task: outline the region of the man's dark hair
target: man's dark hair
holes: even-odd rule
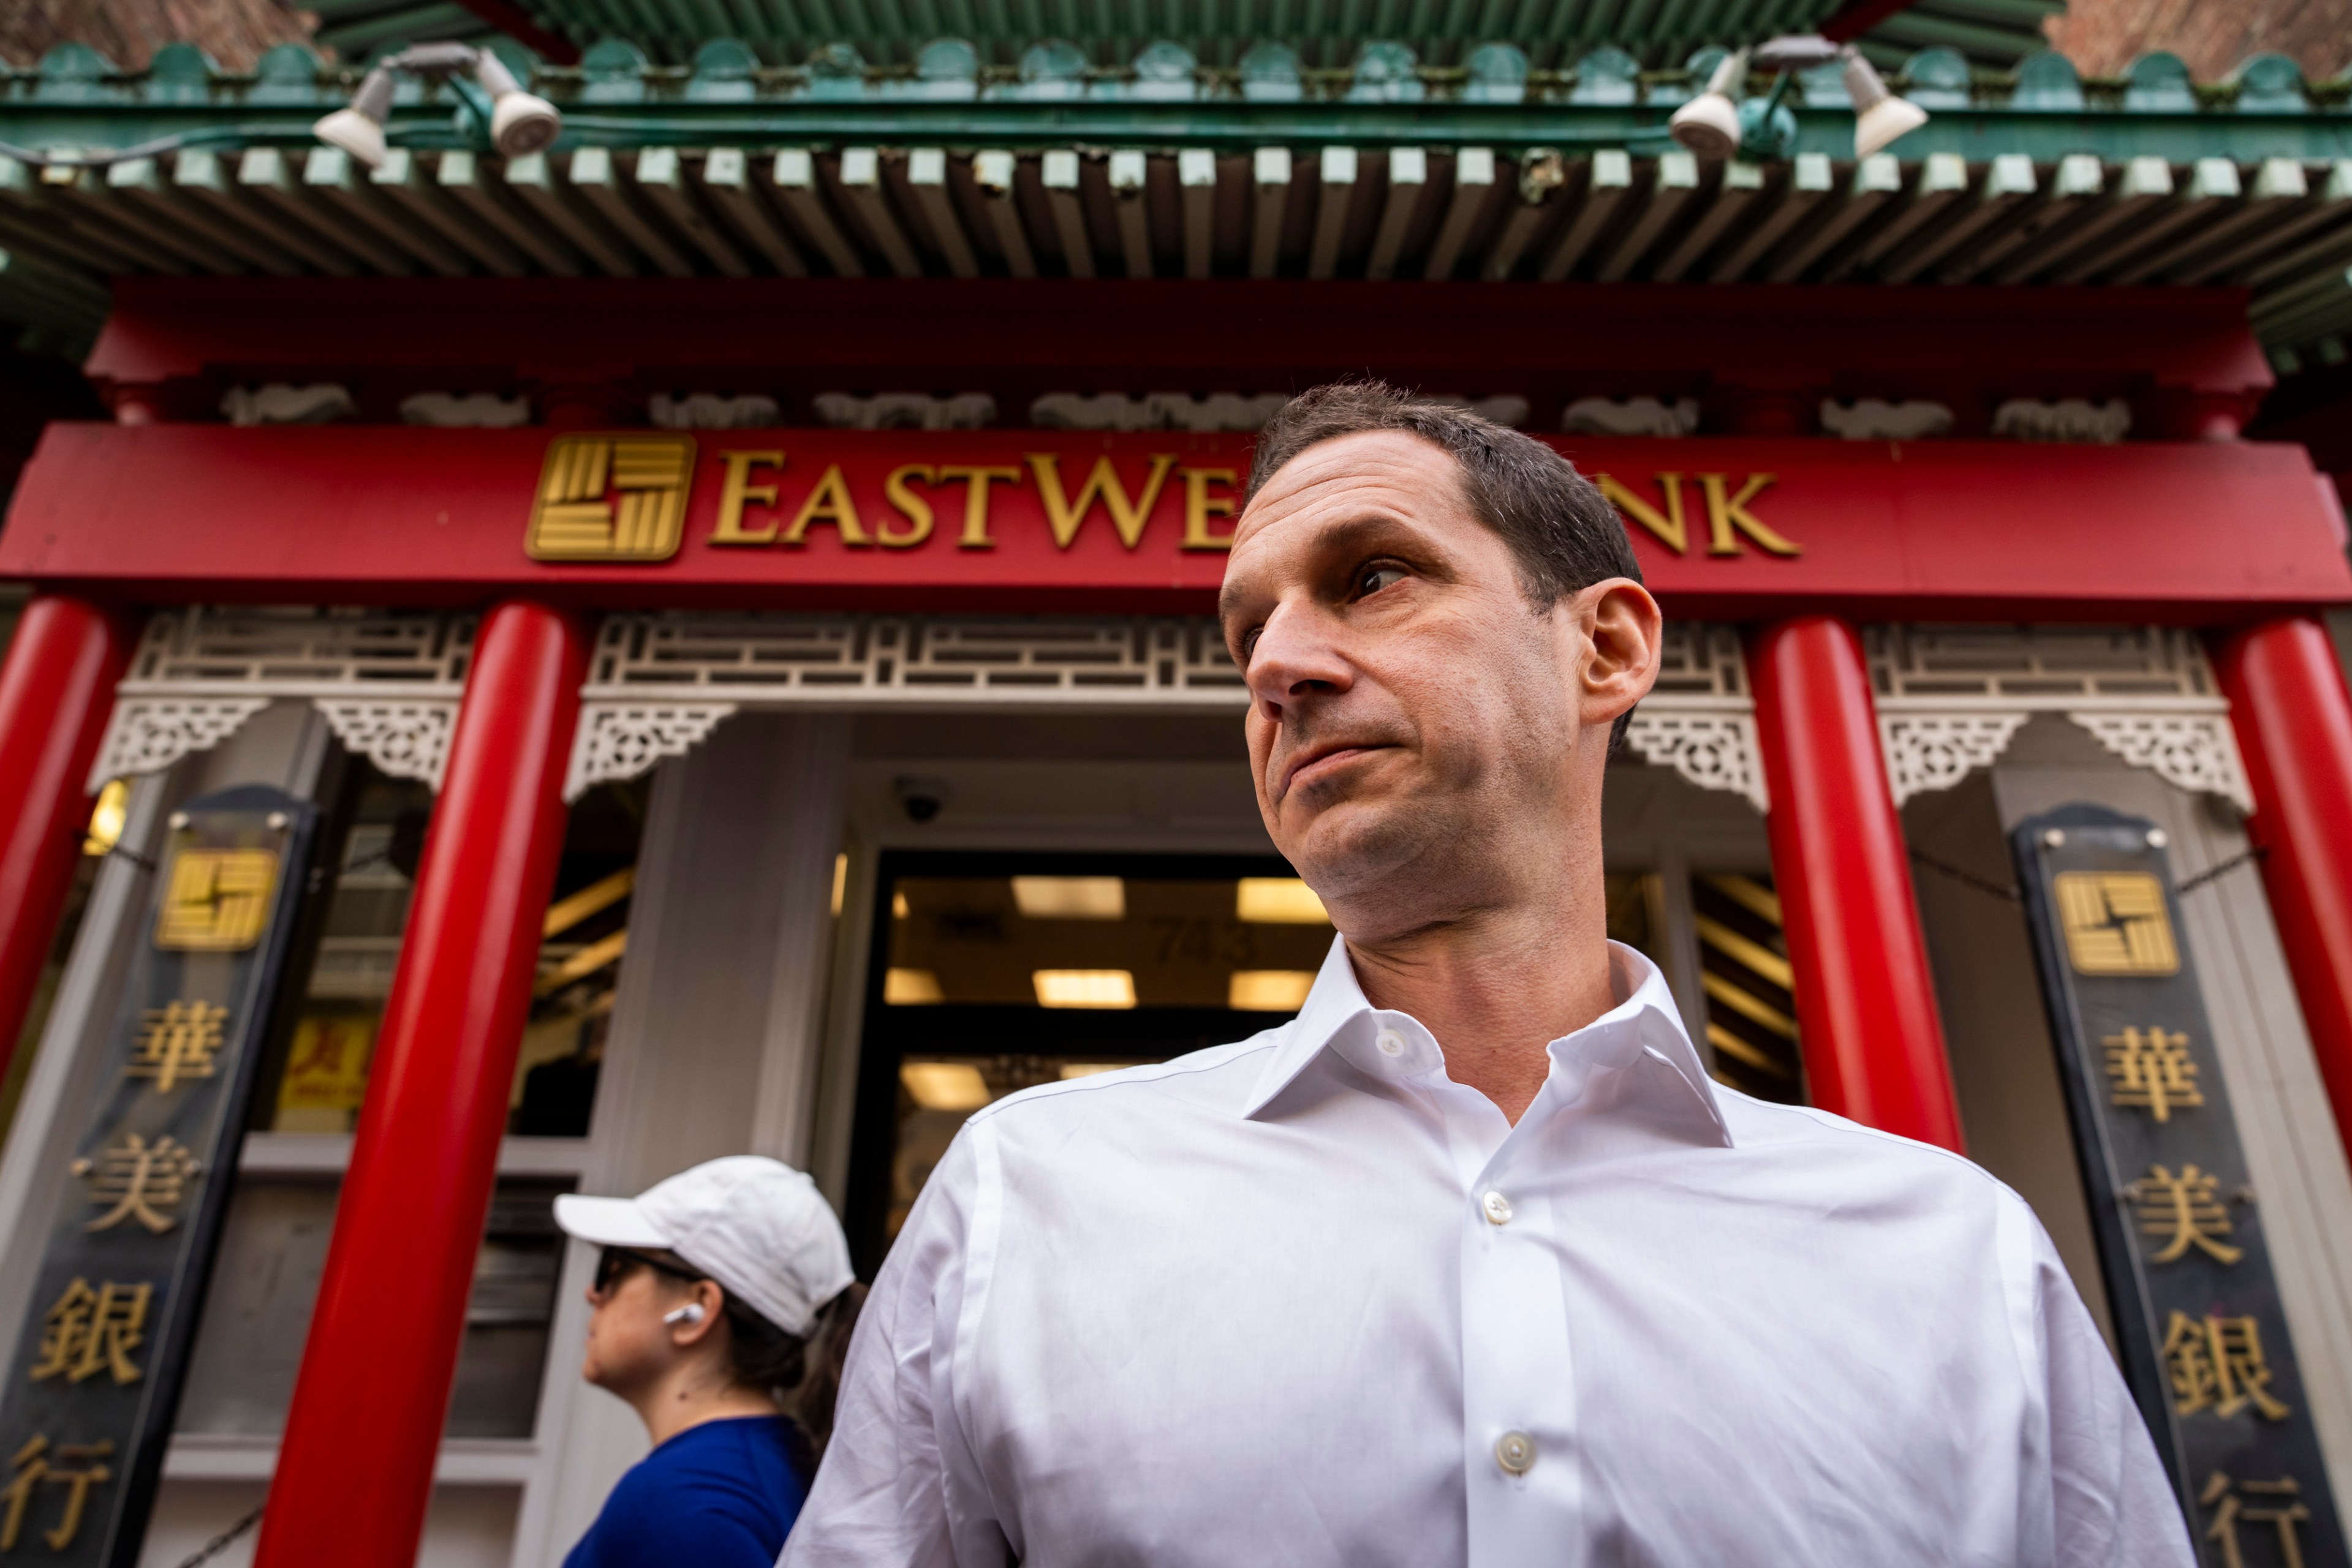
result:
[[[1561,455],[1539,441],[1453,405],[1423,400],[1383,382],[1367,381],[1328,383],[1294,397],[1265,424],[1255,449],[1244,505],[1287,463],[1313,445],[1358,433],[1392,430],[1411,434],[1438,445],[1454,458],[1471,511],[1506,543],[1516,560],[1520,587],[1534,608],[1547,612],[1562,598],[1613,576],[1642,581],[1641,570],[1618,514],[1595,486]],[[1612,725],[1612,749],[1622,742],[1632,709]]]

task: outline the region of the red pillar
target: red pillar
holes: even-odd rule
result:
[[[2265,852],[2261,870],[2340,1134],[2352,1141],[2352,700],[2326,631],[2315,617],[2294,616],[2268,622],[2221,640],[2216,662],[2256,806],[2248,828],[2254,842]]]
[[[1853,628],[1832,617],[1808,616],[1766,627],[1752,641],[1748,664],[1771,810],[1768,825],[1776,884],[1784,915],[1808,1082],[1813,1103],[1876,1128],[1961,1151],[1963,1140],[1899,819],[1889,789],[1862,648]]]
[[[531,601],[507,601],[485,617],[426,842],[321,1285],[268,1501],[256,1562],[263,1568],[411,1568],[418,1548],[565,817],[561,795],[586,664],[586,632],[574,619]]]
[[[4,1076],[50,947],[92,808],[86,780],[99,749],[131,646],[128,629],[120,620],[90,603],[60,595],[41,594],[27,603],[0,669],[0,1076]]]

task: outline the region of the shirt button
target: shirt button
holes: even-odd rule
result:
[[[1481,1204],[1484,1214],[1490,1223],[1498,1226],[1505,1225],[1512,1219],[1514,1212],[1511,1205],[1506,1197],[1498,1191],[1490,1189],[1484,1194]]]
[[[1392,1058],[1399,1056],[1405,1051],[1405,1040],[1400,1033],[1391,1029],[1383,1029],[1376,1036],[1376,1045],[1382,1054]]]
[[[1497,1442],[1495,1448],[1496,1459],[1502,1469],[1514,1476],[1524,1475],[1531,1469],[1536,1458],[1536,1448],[1533,1439],[1524,1432],[1514,1431],[1505,1434]]]

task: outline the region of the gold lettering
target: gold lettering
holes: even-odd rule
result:
[[[789,546],[803,546],[806,530],[815,523],[830,522],[837,527],[844,545],[861,548],[872,542],[864,528],[838,464],[829,465],[782,538]]]
[[[1129,551],[1137,548],[1169,474],[1176,463],[1175,455],[1153,455],[1151,470],[1139,497],[1131,501],[1107,455],[1098,458],[1074,503],[1068,501],[1059,476],[1057,456],[1050,454],[1028,454],[1025,458],[1035,475],[1057,548],[1067,549],[1074,542],[1078,528],[1098,497],[1109,511],[1121,541]]]
[[[1643,527],[1676,553],[1685,552],[1687,540],[1680,473],[1661,473],[1656,476],[1662,489],[1665,508],[1663,514],[1637,493],[1605,473],[1593,476],[1604,498],[1627,517]]]
[[[935,513],[928,498],[911,492],[907,484],[910,478],[929,486],[937,482],[937,470],[929,465],[906,465],[893,470],[885,480],[886,498],[908,519],[910,526],[902,533],[887,521],[877,525],[876,540],[886,549],[908,549],[926,541],[935,528]]]
[[[725,473],[717,522],[709,542],[714,546],[748,546],[773,543],[779,526],[772,520],[763,530],[746,530],[742,525],[743,511],[750,501],[773,507],[778,497],[777,485],[754,486],[749,483],[751,470],[757,465],[782,468],[786,459],[782,451],[721,451]]]
[[[1727,556],[1743,553],[1734,535],[1734,529],[1746,534],[1765,551],[1780,556],[1797,556],[1801,548],[1775,532],[1745,507],[1777,477],[1771,473],[1750,474],[1738,492],[1727,497],[1727,474],[1698,474],[1708,509],[1710,530],[1709,555]]]
[[[946,484],[961,480],[967,484],[965,515],[958,549],[982,549],[996,548],[990,533],[990,486],[996,482],[1018,483],[1022,476],[1020,469],[1010,466],[950,465],[938,469],[938,483]]]
[[[1211,497],[1208,487],[1214,483],[1230,488],[1236,483],[1236,471],[1231,468],[1184,468],[1177,471],[1185,486],[1185,527],[1181,547],[1183,550],[1231,550],[1232,533],[1211,534],[1210,517],[1233,517],[1236,504],[1232,495]]]

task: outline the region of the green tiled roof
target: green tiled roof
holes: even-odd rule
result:
[[[1222,67],[1162,39],[1108,67],[1069,42],[1033,45],[1002,66],[961,39],[933,39],[903,64],[873,61],[845,42],[786,66],[722,38],[667,67],[617,39],[597,43],[575,68],[534,68],[514,45],[500,46],[566,113],[564,138],[550,153],[502,162],[440,88],[404,79],[391,125],[394,162],[373,174],[311,140],[310,121],[350,94],[355,73],[285,46],[244,76],[221,73],[183,45],[130,74],[74,46],[0,81],[0,141],[37,152],[0,162],[0,318],[93,320],[106,277],[138,272],[1015,275],[1357,277],[1748,282],[2232,284],[2249,287],[2263,339],[2291,360],[2352,327],[2352,133],[2347,82],[2308,83],[2284,57],[2256,57],[2221,83],[2194,83],[2177,57],[2151,55],[2117,80],[2086,82],[2048,51],[1996,74],[1940,46],[1905,58],[1894,82],[1934,117],[1885,154],[1854,163],[1852,110],[1835,69],[1807,73],[1796,91],[1797,157],[1768,167],[1701,162],[1672,146],[1664,125],[1721,56],[1711,47],[1660,69],[1607,44],[1544,68],[1516,45],[1486,42],[1455,65],[1433,65],[1396,40],[1364,45],[1346,66],[1318,68],[1282,44],[1259,43]],[[99,170],[57,161],[58,150],[131,147],[160,139],[180,144]]]
[[[768,64],[797,64],[822,45],[846,40],[877,63],[909,64],[922,45],[943,34],[970,39],[990,63],[1011,66],[1038,39],[1067,38],[1097,65],[1117,65],[1160,38],[1180,42],[1210,65],[1234,65],[1253,44],[1269,39],[1294,47],[1310,66],[1345,66],[1366,41],[1403,41],[1432,65],[1459,65],[1477,44],[1501,41],[1520,47],[1540,68],[1566,63],[1598,43],[1615,44],[1652,66],[1669,65],[1707,42],[1738,43],[1815,26],[1840,8],[1842,0],[524,0],[523,9],[550,32],[586,47],[605,37],[629,37],[663,63],[684,64],[712,37],[742,37]],[[2043,46],[2042,18],[2063,12],[2065,0],[1921,0],[1864,35],[1864,50],[1889,65],[1925,47],[1952,47],[1979,64],[2004,69]],[[318,42],[347,59],[364,58],[391,44],[450,39],[482,42],[497,35],[479,16],[449,0],[317,0]]]

